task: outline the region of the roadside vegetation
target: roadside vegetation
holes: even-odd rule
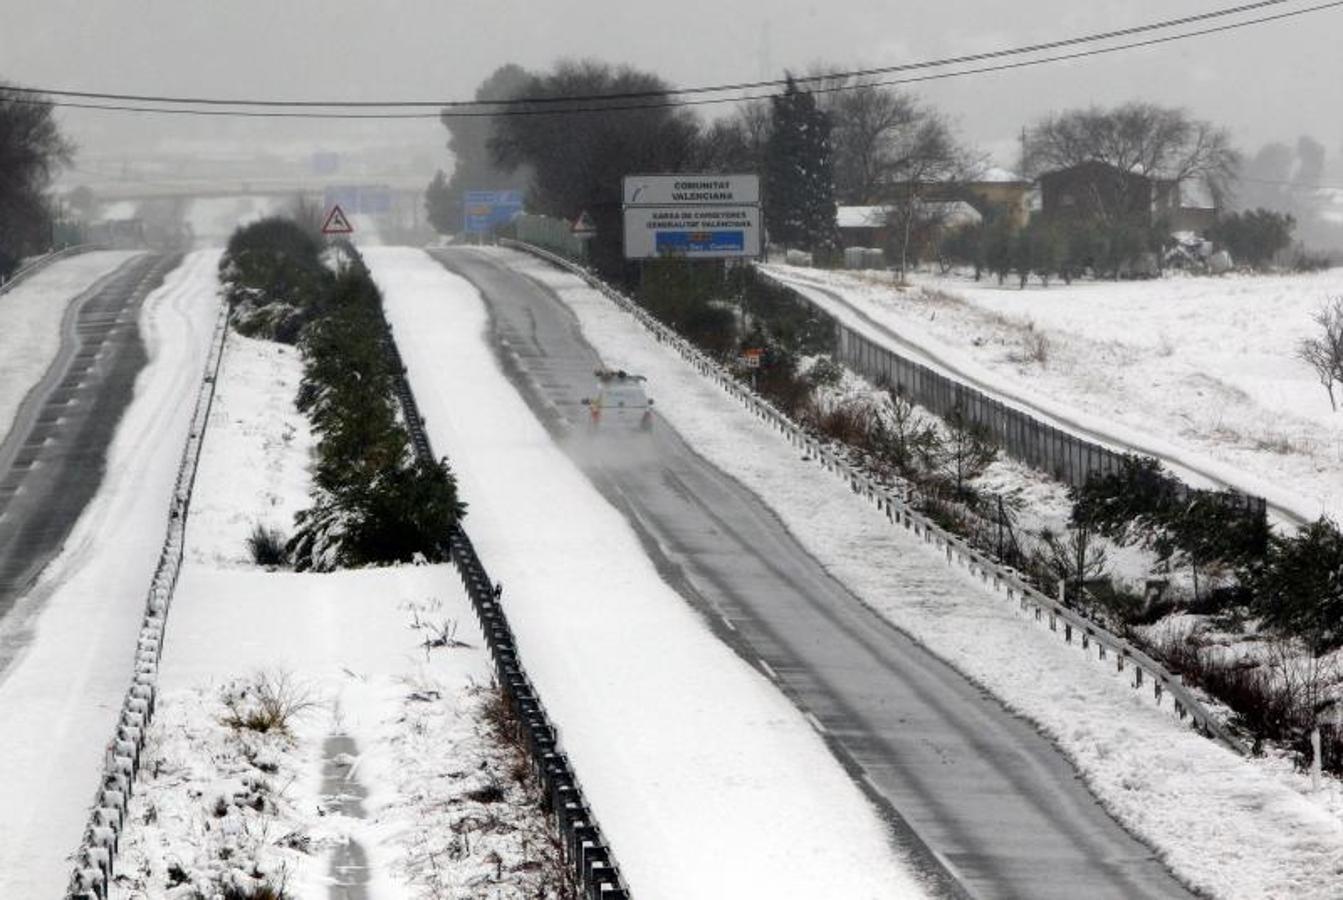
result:
[[[58,168],[71,160],[74,146],[60,133],[51,104],[42,97],[12,92],[4,81],[0,81],[0,282],[5,281],[24,258],[51,250],[59,217],[48,191]]]
[[[846,371],[834,358],[834,323],[814,307],[752,270],[661,259],[649,264],[637,298],[651,313],[730,369],[808,431],[846,452],[850,459],[903,493],[916,510],[1016,570],[1050,596],[1062,581],[1068,605],[1129,638],[1229,708],[1233,721],[1258,747],[1269,743],[1290,749],[1304,766],[1311,760],[1310,731],[1322,728],[1324,769],[1343,772],[1343,741],[1327,702],[1343,687],[1343,538],[1336,524],[1324,518],[1291,534],[1270,527],[1258,507],[1233,492],[1191,491],[1149,459],[1130,457],[1119,472],[1067,492],[1072,515],[1055,526],[1024,528],[1017,523],[1027,512],[1021,499],[983,488],[981,477],[1000,456],[991,436],[955,415],[935,418],[889,384],[867,394],[838,391]],[[1117,572],[1114,558],[1137,551],[1150,571],[1137,584]],[[1182,632],[1157,626],[1166,620],[1200,623]],[[747,367],[745,350],[759,350],[758,366]]]
[[[313,505],[296,516],[295,531],[283,549],[282,558],[298,570],[328,571],[337,568],[446,558],[446,538],[464,511],[447,461],[429,465],[415,457],[394,391],[399,372],[393,371],[380,293],[353,246],[323,247],[301,223],[275,216],[240,228],[232,237],[220,265],[221,280],[239,333],[299,345],[306,370],[296,403],[311,421],[316,438]],[[257,532],[249,540],[249,548],[258,564],[277,565],[276,534]]]

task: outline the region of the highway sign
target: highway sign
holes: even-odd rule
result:
[[[670,175],[628,175],[623,178],[623,202],[625,207],[642,206],[665,206],[689,204],[714,205],[758,205],[760,201],[759,176],[754,174],[674,174]]]
[[[523,211],[523,199],[521,191],[467,191],[464,196],[464,229],[467,233],[482,234],[493,232],[497,228],[510,223]]]
[[[754,206],[659,206],[626,208],[624,216],[624,245],[626,258],[637,259],[670,256],[704,259],[756,256],[760,255],[760,210]]]
[[[340,205],[333,205],[322,226],[321,230],[324,235],[339,235],[352,234],[354,230],[347,218]]]

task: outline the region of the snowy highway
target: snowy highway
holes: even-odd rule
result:
[[[502,357],[529,404],[554,430],[612,504],[626,516],[665,580],[691,603],[723,640],[782,689],[812,721],[850,773],[886,811],[898,843],[916,860],[930,853],[976,897],[1168,897],[1186,894],[1147,849],[1118,826],[1086,789],[1064,757],[1029,725],[864,605],[817,562],[753,493],[709,463],[660,420],[650,435],[591,441],[581,427],[588,412],[578,401],[589,394],[598,360],[570,312],[552,291],[511,268],[507,255],[447,249],[437,259],[478,286],[490,309]],[[893,591],[937,592],[949,590],[943,569],[911,554],[904,583],[890,586]]]
[[[0,621],[4,665],[0,672],[0,751],[6,777],[0,780],[0,806],[7,814],[0,832],[0,897],[53,897],[70,872],[68,854],[76,846],[104,760],[105,742],[112,729],[133,668],[133,652],[149,584],[162,547],[163,531],[212,329],[218,310],[215,276],[218,253],[191,253],[139,302],[133,318],[143,345],[139,374],[124,386],[129,399],[101,456],[104,469],[97,492],[82,508],[54,558]],[[120,329],[122,340],[137,329]]]
[[[19,407],[13,425],[0,448],[0,617],[11,608],[57,551],[101,481],[107,449],[147,355],[135,323],[142,302],[176,263],[176,258],[143,254],[124,264],[70,304],[62,322],[60,348],[43,377]],[[0,648],[0,666],[6,664],[8,651]]]

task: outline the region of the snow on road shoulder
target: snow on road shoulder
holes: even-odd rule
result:
[[[0,641],[17,656],[0,678],[0,756],[9,775],[0,783],[0,897],[44,897],[56,894],[66,885],[70,867],[67,857],[79,843],[102,766],[105,743],[112,731],[131,676],[134,650],[148,590],[163,542],[167,514],[218,310],[216,271],[218,253],[191,253],[144,302],[139,321],[149,355],[110,447],[104,480],[71,532],[59,556],[46,569],[34,590],[4,620]]]
[[[1343,869],[1343,793],[1334,779],[1322,795],[1308,795],[1307,780],[1284,771],[1280,760],[1244,760],[1196,734],[1128,685],[1131,672],[1119,673],[1015,612],[1014,605],[897,528],[842,483],[799,459],[793,447],[723,393],[598,292],[577,278],[533,257],[509,251],[485,251],[503,254],[516,269],[553,288],[578,317],[585,335],[609,366],[644,373],[657,390],[659,413],[705,456],[758,494],[829,570],[875,609],[1034,723],[1071,758],[1095,793],[1127,828],[1151,844],[1181,880],[1214,896],[1225,898],[1334,898]]]
[[[657,574],[628,525],[554,444],[499,369],[487,343],[485,306],[474,289],[418,250],[369,249],[364,256],[385,296],[387,311],[435,448],[453,461],[469,511],[467,526],[490,571],[505,584],[503,600],[518,638],[521,656],[560,731],[561,739],[634,894],[644,898],[704,896],[710,883],[713,896],[790,897],[916,897],[925,893],[891,847],[884,824],[797,710],[765,679],[736,657]]]
[[[99,251],[76,255],[53,263],[8,291],[0,293],[0,442],[4,439],[25,396],[40,380],[57,355],[61,339],[61,321],[70,302],[100,279],[137,255],[140,251]]]

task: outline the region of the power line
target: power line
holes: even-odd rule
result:
[[[213,117],[358,120],[425,119],[587,114],[688,107],[757,101],[783,96],[776,93],[646,103],[582,105],[555,108],[510,108],[480,112],[328,112],[206,109],[126,104],[103,104],[16,97],[7,98],[3,102],[50,105],[56,107],[106,111]],[[906,85],[1014,70],[1120,52],[1202,37],[1342,7],[1343,0],[1332,0],[1313,6],[1170,35],[1022,61],[855,84],[823,85],[810,89],[809,93],[836,93],[873,87]],[[546,104],[578,104],[610,99],[616,95],[594,95],[586,97],[546,98]],[[659,92],[653,95],[661,97],[700,89]],[[41,94],[40,89],[24,89],[25,93]],[[814,76],[810,80],[834,78],[839,76]],[[256,101],[260,103],[287,103],[291,101]],[[501,103],[484,101],[481,105],[496,106]],[[1012,51],[997,51],[994,55],[1003,56]],[[1284,0],[1265,0],[1272,3],[1288,2]],[[514,101],[534,104],[538,101]]]
[[[545,104],[621,100],[662,99],[672,97],[784,87],[788,78],[660,90],[620,92],[559,97],[532,97],[497,100],[398,100],[381,101],[237,99],[129,94],[22,87],[7,88],[9,92],[76,99],[197,106],[230,106],[296,108],[466,108],[486,106],[491,108]],[[796,77],[792,79],[795,83],[823,83],[830,80],[861,78],[956,65],[1057,49],[1182,26],[1294,2],[1299,0],[1258,0],[1251,3],[1109,31],[1017,47],[897,65]],[[1254,24],[1270,19],[1256,19],[1241,24]]]
[[[1287,187],[1310,190],[1343,190],[1343,184],[1331,184],[1300,182],[1292,180],[1258,178],[1242,175],[1237,177],[1239,181],[1261,184]]]

